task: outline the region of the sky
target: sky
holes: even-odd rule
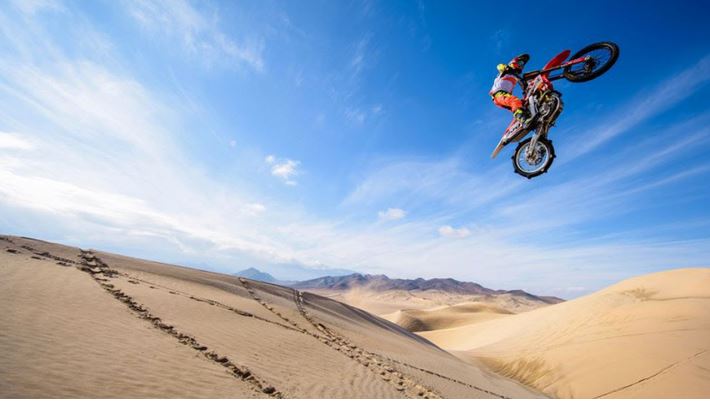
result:
[[[532,9],[526,2],[416,1],[81,1],[24,0],[0,2],[0,233],[19,235],[229,273],[253,266],[287,281],[355,271],[404,278],[452,277],[499,289],[519,289],[571,299],[639,274],[682,267],[710,266],[710,109],[710,28],[705,20],[710,4],[702,1],[648,2],[597,1],[568,8],[564,2],[539,1]],[[499,64],[522,52],[531,54],[529,68],[539,68],[563,49],[577,50],[597,41],[614,41],[622,48],[619,60],[609,72],[589,83],[554,82],[566,105],[550,136],[559,155],[548,173],[530,181],[513,173],[510,145],[494,161],[489,158],[511,116],[491,103],[488,93]]]

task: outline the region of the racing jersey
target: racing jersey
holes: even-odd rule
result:
[[[504,72],[497,76],[489,93],[492,97],[497,91],[504,91],[510,93],[512,93],[515,87],[519,80],[515,75]]]

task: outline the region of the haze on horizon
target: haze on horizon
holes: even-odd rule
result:
[[[20,235],[230,273],[253,266],[286,281],[351,270],[400,278],[451,277],[497,289],[522,289],[537,294],[571,298],[642,273],[710,264],[710,161],[709,63],[707,3],[597,2],[572,11],[544,1],[531,10],[522,2],[506,3],[506,10],[522,10],[501,21],[499,3],[437,2],[120,1],[72,2],[46,1],[7,1],[0,5],[0,233]],[[548,174],[528,182],[514,174],[508,158],[488,159],[511,116],[492,105],[487,94],[497,65],[524,51],[532,54],[530,68],[537,68],[563,49],[576,50],[601,39],[619,43],[622,56],[610,72],[588,84],[559,83],[566,109],[551,134],[559,157]],[[537,22],[532,32],[526,18]]]

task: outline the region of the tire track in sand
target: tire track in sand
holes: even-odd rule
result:
[[[106,291],[136,314],[140,318],[149,322],[157,329],[175,338],[180,343],[188,346],[199,352],[207,359],[226,368],[231,375],[240,380],[245,382],[254,390],[269,397],[278,398],[284,398],[283,394],[260,378],[245,366],[236,363],[226,356],[221,355],[200,343],[193,337],[176,330],[174,326],[165,323],[159,317],[155,316],[144,306],[138,303],[131,297],[110,283],[110,279],[121,274],[117,271],[112,269],[92,252],[85,250],[80,250],[81,261],[76,265],[78,269],[87,273]]]
[[[348,340],[348,339],[327,327],[323,324],[314,320],[312,316],[306,310],[304,305],[303,292],[293,289],[295,303],[300,314],[319,331],[332,337],[341,345],[356,346]],[[441,374],[387,357],[374,353],[369,353],[378,358],[378,359],[420,371],[470,388],[493,396],[499,398],[508,399],[509,397],[488,390]]]
[[[699,356],[706,353],[709,350],[703,350],[689,357],[679,361],[673,363],[665,367],[653,374],[649,376],[645,377],[627,385],[618,388],[594,397],[594,399],[599,399],[632,387],[647,381],[660,375],[675,367],[680,364],[685,362],[690,361]]]
[[[279,323],[219,302],[214,300],[201,298],[176,290],[168,289],[172,293],[227,310],[239,315],[259,320],[290,330],[310,335],[335,350],[364,366],[408,397],[433,398],[442,398],[440,394],[432,389],[421,384],[387,364],[387,362],[404,366],[501,398],[507,397],[449,377],[365,350],[313,318],[304,308],[302,291],[293,290],[294,300],[299,314],[321,334],[310,332],[294,321],[276,310],[260,298],[244,278],[239,278],[240,282],[255,301],[289,325]],[[20,247],[32,252],[39,257],[50,258],[65,266],[74,265],[79,269],[90,274],[99,285],[143,319],[152,323],[155,328],[174,337],[182,344],[187,345],[200,352],[208,359],[227,368],[233,376],[249,383],[255,391],[277,398],[283,398],[282,393],[255,376],[248,368],[238,365],[225,356],[221,356],[200,343],[193,337],[177,331],[173,326],[166,324],[158,317],[151,314],[145,306],[136,303],[132,298],[110,283],[110,278],[125,276],[133,283],[141,282],[166,289],[167,287],[136,278],[109,268],[103,261],[88,250],[80,250],[80,262],[47,253],[27,245]],[[2,239],[12,243],[11,239]]]
[[[152,288],[160,288],[168,291],[170,294],[177,295],[199,302],[218,307],[232,312],[241,316],[258,320],[289,330],[301,333],[303,332],[299,329],[295,328],[276,321],[265,318],[260,316],[211,299],[197,297],[191,294],[140,278],[139,278],[123,273],[118,274],[128,278],[128,282],[135,284],[142,283],[148,284]]]
[[[347,353],[348,345],[346,344],[333,343],[334,334],[329,334],[328,337],[311,332],[304,328],[296,322],[279,312],[261,299],[247,283],[246,285],[242,278],[238,278],[251,297],[263,307],[271,312],[282,320],[287,324],[276,322],[222,303],[218,301],[214,300],[196,297],[190,294],[141,279],[121,273],[118,274],[129,278],[129,282],[136,284],[142,282],[158,288],[166,289],[172,294],[182,296],[192,300],[204,303],[230,311],[239,315],[256,319],[296,332],[306,334],[317,339],[323,343],[336,350],[349,356],[349,358],[354,359],[353,355]],[[406,384],[416,385],[416,382],[404,380],[400,383],[398,379],[391,379],[399,374],[391,367],[384,366],[380,371],[377,371],[377,363],[374,364],[362,361],[361,364],[368,368],[393,385],[398,391],[404,392]],[[421,384],[415,395],[410,393],[407,397],[441,398],[441,396]]]
[[[313,321],[296,299],[296,305],[301,315],[306,314],[305,318],[318,330],[320,334],[309,331],[296,322],[279,312],[258,296],[245,278],[240,277],[239,280],[254,300],[286,322],[318,340],[326,345],[365,367],[381,379],[390,384],[407,398],[444,398],[441,394],[431,388],[421,384],[414,379],[398,371],[390,365],[386,364],[385,359],[377,354],[370,352],[339,336],[322,324]]]

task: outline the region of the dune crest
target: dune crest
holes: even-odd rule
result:
[[[632,278],[582,298],[494,320],[454,328],[418,333],[442,347],[477,362],[482,361],[500,374],[514,378],[551,396],[587,398],[607,397],[618,398],[710,398],[710,379],[707,372],[710,364],[710,268],[672,270]]]

